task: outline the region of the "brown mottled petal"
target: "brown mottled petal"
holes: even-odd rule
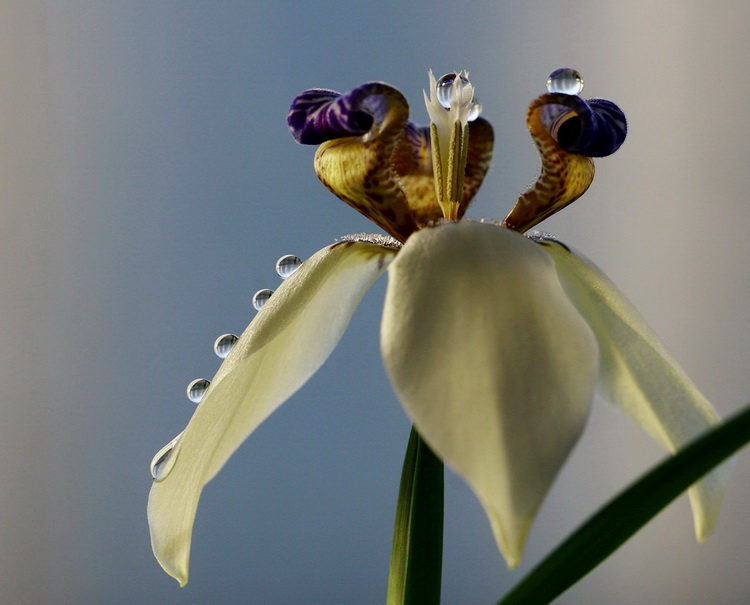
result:
[[[409,122],[404,130],[396,145],[391,159],[393,168],[399,178],[411,212],[417,225],[421,227],[433,223],[442,217],[442,212],[437,202],[433,174],[433,166],[430,148],[430,141],[429,128],[417,126]]]
[[[541,173],[535,184],[521,196],[512,210],[503,221],[503,226],[520,232],[524,232],[577,199],[587,190],[594,178],[594,163],[590,157],[568,152],[562,149],[542,121],[543,108],[550,103],[550,98],[572,95],[553,95],[547,94],[539,97],[531,103],[527,112],[527,125],[532,138],[538,149],[542,163]]]
[[[468,123],[469,135],[469,143],[467,153],[467,160],[463,182],[463,194],[458,216],[461,219],[482,183],[491,163],[494,141],[494,132],[490,122],[480,117]]]

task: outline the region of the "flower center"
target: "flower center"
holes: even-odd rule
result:
[[[459,209],[463,199],[463,183],[467,160],[469,137],[468,122],[477,119],[482,108],[474,97],[474,88],[468,78],[468,72],[452,73],[446,74],[436,81],[430,70],[430,95],[424,94],[425,103],[431,121],[430,128],[434,183],[437,201],[445,218],[454,221],[460,217]]]

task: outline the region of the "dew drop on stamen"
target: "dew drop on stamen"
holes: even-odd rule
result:
[[[456,78],[459,77],[464,85],[469,84],[469,80],[462,75],[454,73],[449,73],[440,77],[436,84],[436,96],[439,103],[446,109],[450,109],[453,98],[453,85]],[[475,119],[479,115],[477,111],[477,115],[472,119]]]
[[[210,384],[210,380],[199,378],[190,382],[186,390],[187,396],[190,401],[197,404],[201,402]]]
[[[583,78],[579,72],[571,68],[560,68],[553,71],[549,76],[546,83],[547,90],[551,93],[562,93],[574,95],[578,95],[583,90],[584,86]]]
[[[227,333],[218,337],[214,343],[213,348],[216,355],[222,359],[226,358],[239,338],[235,334]]]
[[[182,432],[171,441],[157,452],[153,458],[150,465],[150,470],[153,480],[160,481],[166,477],[173,467],[177,457],[176,448],[183,433]]]
[[[475,121],[479,116],[482,110],[482,106],[475,97],[470,107],[468,112],[467,121],[470,122]]]
[[[303,261],[298,257],[294,255],[285,255],[278,259],[276,266],[276,273],[283,279],[290,277],[299,268]]]
[[[252,301],[253,307],[259,312],[271,296],[273,294],[273,290],[269,289],[261,289],[254,294]]]

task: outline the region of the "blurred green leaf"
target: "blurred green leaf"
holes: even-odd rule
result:
[[[439,605],[441,588],[443,525],[444,477],[443,465],[412,427],[404,462],[397,505],[387,598],[387,605]]]
[[[642,477],[587,521],[546,558],[500,601],[499,605],[548,603],[586,575],[692,484],[709,471],[750,441],[750,408],[748,408],[706,433]]]

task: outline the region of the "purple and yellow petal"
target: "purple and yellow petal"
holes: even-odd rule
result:
[[[541,173],[535,184],[523,194],[503,222],[504,226],[522,232],[527,230],[577,199],[589,188],[594,176],[594,165],[592,157],[603,157],[614,153],[624,141],[628,129],[623,112],[613,103],[603,99],[584,100],[575,95],[560,93],[547,93],[534,100],[527,110],[527,125],[532,138],[538,149],[542,163]]]
[[[319,178],[332,193],[363,214],[397,239],[403,241],[420,226],[411,208],[391,160],[396,148],[403,144],[404,130],[408,122],[409,109],[407,101],[397,89],[382,83],[367,83],[343,95],[321,90],[307,91],[295,99],[289,113],[288,122],[293,135],[301,143],[320,144],[315,157],[315,169]],[[426,213],[432,221],[440,217],[440,211],[436,205],[431,213],[428,203]]]

